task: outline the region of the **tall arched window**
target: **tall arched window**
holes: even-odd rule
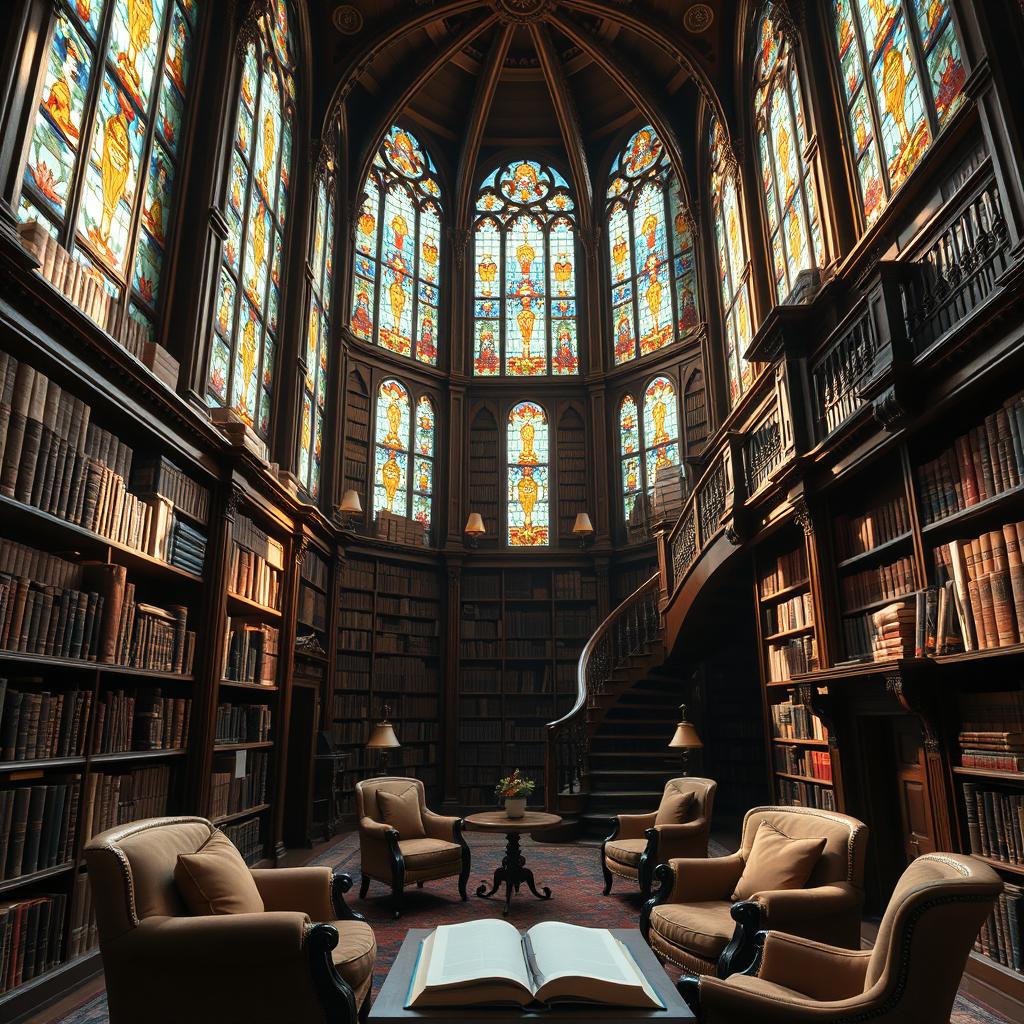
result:
[[[117,311],[107,325],[113,335],[121,336],[125,315],[139,322],[152,339],[162,300],[165,256],[174,224],[175,191],[188,101],[189,72],[198,19],[196,4],[182,0],[95,0],[91,3],[60,1],[53,4],[55,11],[40,100],[30,138],[19,209],[22,221],[38,220],[111,294]]]
[[[893,192],[904,182],[934,138],[964,101],[963,86],[966,79],[958,37],[948,0],[833,0],[834,30],[849,126],[849,139],[858,179],[865,223],[869,225],[877,218]]]
[[[433,161],[410,131],[393,125],[388,131],[363,185],[363,195],[357,226],[353,289],[350,328],[356,336],[403,356],[431,365],[437,364],[438,299],[441,246],[441,194]]]
[[[718,118],[712,118],[709,140],[710,166],[710,192],[725,340],[725,353],[731,405],[735,403],[753,380],[753,370],[742,355],[752,335],[751,314],[749,300],[749,271],[738,192],[736,163]]]
[[[624,521],[629,522],[632,516],[636,500],[644,492],[640,435],[637,405],[632,395],[627,394],[621,401],[619,409],[620,452]]]
[[[567,181],[554,169],[531,159],[507,162],[486,177],[477,198],[474,228],[474,374],[480,376],[511,376],[570,375],[579,373],[576,308],[574,202]]]
[[[612,325],[615,364],[620,364],[658,350],[678,339],[698,321],[696,276],[691,219],[683,200],[680,185],[663,144],[654,129],[648,125],[633,134],[612,164],[606,211],[610,254]]]
[[[313,233],[311,248],[312,280],[308,313],[302,405],[300,411],[299,452],[299,480],[308,495],[314,499],[319,498],[322,461],[322,446],[328,377],[330,316],[333,279],[333,260],[336,189],[333,155],[327,151],[316,176]]]
[[[228,232],[223,248],[206,397],[210,405],[231,408],[265,439],[269,433],[277,341],[284,234],[289,195],[295,110],[294,49],[286,0],[273,0],[271,15],[261,15],[243,56],[238,104],[230,160],[226,216]]]
[[[378,388],[375,415],[375,455],[373,509],[375,514],[382,511],[416,519],[429,529],[431,524],[435,438],[435,418],[433,405],[428,396],[421,396],[415,405],[415,423],[413,419],[413,405],[408,389],[395,378],[383,380]],[[410,481],[410,452],[412,452],[412,477]]]
[[[507,463],[507,540],[510,547],[548,546],[549,542],[549,437],[547,416],[541,405],[525,400],[514,406],[508,414],[506,443]]]
[[[765,212],[771,249],[776,301],[781,303],[789,296],[801,271],[820,265],[823,260],[821,230],[814,188],[813,169],[805,157],[807,138],[796,58],[783,33],[775,26],[767,4],[760,20],[755,68],[755,121],[759,152]]]

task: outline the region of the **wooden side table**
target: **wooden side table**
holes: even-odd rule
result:
[[[481,898],[489,898],[496,893],[503,882],[505,886],[505,904],[503,915],[509,914],[513,890],[518,893],[521,885],[525,883],[533,895],[539,899],[551,899],[551,889],[545,886],[538,892],[532,870],[525,867],[525,858],[521,852],[521,834],[551,829],[561,823],[561,817],[553,814],[527,811],[522,818],[509,818],[504,811],[474,813],[464,819],[466,830],[495,833],[500,832],[506,834],[506,852],[501,864],[495,871],[491,888],[484,882],[476,889],[476,895]]]

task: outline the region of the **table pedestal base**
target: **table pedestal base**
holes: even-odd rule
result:
[[[525,867],[525,858],[521,853],[520,833],[506,833],[506,852],[500,867],[495,870],[491,887],[489,891],[487,883],[483,881],[476,891],[476,895],[481,898],[491,898],[504,882],[505,888],[505,904],[503,916],[509,913],[513,891],[518,893],[521,885],[525,883],[531,893],[539,899],[551,899],[551,888],[542,887],[542,891],[538,891],[532,871]]]

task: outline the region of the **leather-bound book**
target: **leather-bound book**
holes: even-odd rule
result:
[[[37,371],[34,379],[27,413],[20,460],[14,494],[16,500],[27,503],[31,498],[42,438],[49,386],[50,382],[45,376]]]
[[[24,847],[22,859],[22,874],[30,874],[39,869],[38,859],[45,808],[49,792],[51,787],[44,785],[31,786],[31,793],[26,824]]]
[[[16,492],[27,418],[32,399],[36,375],[35,369],[23,362],[18,365],[12,393],[11,408],[5,446],[3,462],[0,468],[0,494],[13,498]]]
[[[36,465],[33,470],[31,482],[25,501],[39,507],[52,449],[54,445],[59,411],[63,392],[62,388],[50,379],[46,391]]]
[[[103,619],[99,629],[96,656],[98,661],[105,663],[113,663],[115,659],[120,622],[128,572],[124,566],[95,562],[84,562],[83,567],[83,578],[87,586],[101,595],[103,599]]]
[[[17,360],[6,352],[0,351],[0,467],[2,467],[7,440],[15,378],[17,373]]]
[[[1001,531],[991,531],[987,536],[991,554],[991,565],[990,580],[999,646],[1008,646],[1016,643],[1018,639],[1015,608],[1008,561],[1008,555]]]
[[[32,795],[32,787],[23,786],[14,790],[13,808],[5,872],[3,877],[7,879],[20,877],[22,873],[22,861],[24,852],[29,813],[29,806]]]

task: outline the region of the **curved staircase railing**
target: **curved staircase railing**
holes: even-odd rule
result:
[[[577,671],[577,693],[574,705],[566,715],[546,726],[545,806],[550,810],[556,810],[559,795],[580,793],[588,752],[587,713],[600,696],[608,692],[615,673],[626,665],[630,659],[644,651],[646,645],[661,640],[660,593],[660,573],[655,573],[610,613],[590,638],[581,653]]]

